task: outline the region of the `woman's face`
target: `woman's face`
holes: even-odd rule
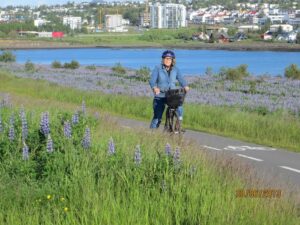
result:
[[[172,58],[170,57],[165,57],[163,60],[163,62],[166,67],[170,67],[172,63]]]

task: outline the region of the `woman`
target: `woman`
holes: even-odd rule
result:
[[[174,52],[170,50],[167,50],[162,53],[162,61],[161,65],[155,67],[152,72],[151,77],[149,83],[154,93],[154,97],[153,104],[154,115],[149,128],[158,128],[161,122],[162,116],[165,108],[166,100],[165,96],[165,92],[170,89],[174,89],[176,86],[176,81],[178,80],[180,85],[184,88],[186,92],[189,91],[189,88],[186,81],[183,77],[179,69],[175,65],[175,56]],[[183,109],[181,105],[178,109],[179,120],[182,120],[183,116]]]

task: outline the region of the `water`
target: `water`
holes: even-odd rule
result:
[[[241,64],[247,64],[249,72],[254,75],[263,75],[265,74],[275,76],[284,74],[284,69],[292,63],[297,64],[300,68],[300,52],[283,52],[261,51],[235,51],[213,50],[198,50],[176,49],[175,50],[177,65],[185,75],[200,75],[204,74],[207,68],[211,67],[214,72],[218,72],[221,67],[235,67]],[[154,66],[159,64],[161,60],[161,54],[164,49],[125,49],[103,48],[91,48],[89,49],[53,49],[15,50],[14,53],[17,58],[17,62],[24,63],[28,60],[40,64],[50,64],[55,60],[62,62],[69,62],[72,60],[76,60],[82,65],[92,65],[113,66],[118,62],[127,67],[137,69],[143,66],[146,66],[152,69]]]

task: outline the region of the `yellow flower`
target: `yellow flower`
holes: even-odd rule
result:
[[[47,195],[47,199],[50,200],[52,196],[51,195]]]
[[[64,207],[64,211],[67,212],[68,211],[68,207]]]
[[[65,201],[65,199],[66,198],[62,197],[61,196],[60,201]]]

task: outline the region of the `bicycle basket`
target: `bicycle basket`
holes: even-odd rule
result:
[[[166,103],[169,107],[174,108],[176,108],[182,105],[184,101],[185,95],[185,91],[182,89],[171,89],[166,92]]]

